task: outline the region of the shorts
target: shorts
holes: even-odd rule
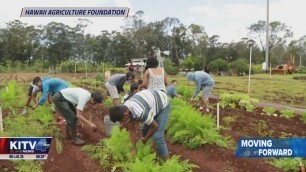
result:
[[[202,98],[204,99],[208,99],[210,95],[213,88],[213,86],[203,86],[202,91]]]
[[[112,99],[118,99],[119,97],[119,96],[118,92],[117,87],[112,85],[107,82],[106,82],[105,86],[109,94]]]
[[[31,97],[32,96],[33,88],[34,87],[30,86],[28,92],[28,96]]]

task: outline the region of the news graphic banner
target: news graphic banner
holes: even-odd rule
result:
[[[47,159],[52,139],[52,137],[0,137],[0,159]]]
[[[127,17],[129,12],[129,8],[127,7],[25,7],[23,8],[22,8],[20,17]]]
[[[277,139],[261,138],[242,138],[244,139],[240,139],[238,143],[238,147],[236,153],[236,157],[253,158],[264,158],[275,157],[273,158],[290,157],[294,158],[297,157],[306,157],[306,138],[281,138]]]

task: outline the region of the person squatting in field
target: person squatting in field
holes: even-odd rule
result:
[[[88,91],[82,88],[66,88],[56,92],[53,96],[53,101],[56,106],[59,110],[65,119],[67,123],[65,132],[66,138],[71,139],[72,139],[72,144],[80,146],[86,143],[82,140],[77,137],[77,133],[76,130],[77,128],[76,123],[79,118],[82,122],[87,124],[95,130],[97,128],[95,124],[89,121],[83,116],[83,112],[85,105],[89,103],[89,104],[94,105],[98,103],[101,103],[103,99],[102,94],[99,92],[95,92],[91,93]]]
[[[30,86],[28,91],[28,95],[26,103],[24,108],[21,114],[24,115],[28,114],[27,113],[27,109],[30,105],[32,99],[35,104],[37,104],[37,102],[36,97],[38,92],[42,92],[40,87],[37,86],[32,83],[37,80],[41,78],[37,77],[36,76],[33,80],[33,81],[31,81]],[[51,103],[51,96],[49,93],[48,97],[48,101],[50,105]],[[52,105],[51,107],[51,111],[54,113],[55,113],[55,109]]]
[[[210,95],[214,85],[214,81],[212,77],[207,73],[202,71],[196,71],[195,73],[191,72],[187,73],[187,80],[194,81],[196,85],[196,89],[193,95],[190,100],[190,102],[194,103],[194,99],[201,90],[202,90],[202,94],[200,98],[200,110],[203,111],[205,107],[205,112],[209,112],[208,105],[208,99]]]
[[[108,92],[108,93],[113,100],[113,105],[118,105],[120,104],[119,99],[119,94],[121,91],[124,95],[124,91],[123,87],[126,81],[128,81],[131,83],[133,83],[135,78],[135,75],[131,72],[129,72],[125,74],[118,74],[111,76],[108,80],[107,78],[105,86]]]
[[[27,107],[30,105],[31,101],[32,99],[35,104],[37,103],[36,98],[37,93],[42,91],[41,90],[38,86],[37,86],[33,84],[33,81],[30,83],[30,87],[29,87],[27,100],[24,108],[22,112],[23,115],[27,114]],[[38,78],[36,77],[32,80],[35,80],[35,78]]]
[[[124,94],[126,95],[122,98],[121,103],[122,104],[130,98],[136,93],[139,92],[139,84],[137,83],[132,83],[130,86],[130,90],[129,94]]]
[[[118,105],[110,107],[109,112],[110,118],[113,123],[118,121],[123,123],[127,123],[132,145],[132,155],[136,155],[136,137],[135,122],[139,122],[139,121],[143,123],[142,130],[142,136],[141,141],[146,142],[152,136],[157,147],[158,155],[164,159],[169,159],[169,154],[168,150],[167,145],[164,138],[164,132],[166,128],[170,114],[171,106],[169,99],[166,93],[160,90],[143,90],[135,94],[122,105]]]
[[[180,97],[178,98],[183,97],[179,94],[178,94],[176,90],[177,80],[172,80],[171,83],[171,85],[167,87],[167,95],[171,97],[171,98]]]

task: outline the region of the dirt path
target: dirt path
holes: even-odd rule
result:
[[[261,108],[268,107],[273,107],[277,110],[279,111],[283,109],[295,110],[294,111],[294,113],[297,114],[301,114],[302,112],[306,112],[306,109],[292,107],[284,105],[275,104],[269,103],[259,103],[257,106]]]
[[[94,160],[90,158],[87,152],[81,151],[81,146],[76,146],[71,143],[71,140],[63,139],[63,150],[61,154],[58,154],[56,147],[55,138],[53,138],[48,158],[45,163],[44,167],[44,171],[49,172],[66,172],[70,171],[77,172],[82,172],[86,171],[95,172],[100,172],[104,171],[99,167],[99,162]],[[101,116],[94,115],[92,118],[98,129],[96,132],[93,132],[91,128],[85,125],[82,126],[80,122],[78,122],[78,133],[82,133],[81,134],[80,138],[86,141],[86,144],[95,144],[102,140],[102,139],[106,138],[104,126],[101,121]],[[64,136],[65,124],[58,126],[61,130]],[[88,115],[91,108],[89,106],[85,112]],[[84,116],[88,119],[90,116]],[[55,115],[59,115],[59,113]],[[103,108],[102,111],[103,113]]]
[[[293,113],[297,114],[301,114],[302,112],[306,112],[306,109],[293,107],[284,105],[277,104],[271,103],[260,102],[260,103],[256,106],[260,108],[269,107],[273,107],[277,110],[279,111],[283,109],[288,109],[296,111]],[[211,95],[213,96],[210,96],[210,101],[213,102],[217,103],[218,99],[219,98],[215,95]]]

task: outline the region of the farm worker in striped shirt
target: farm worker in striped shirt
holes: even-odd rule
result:
[[[105,86],[107,90],[109,95],[110,95],[113,100],[113,105],[118,105],[120,104],[119,99],[119,94],[121,91],[124,95],[124,91],[123,87],[127,80],[128,81],[131,83],[133,83],[135,78],[135,75],[131,72],[129,72],[125,74],[118,74],[111,76],[108,80],[107,78]]]
[[[136,135],[134,122],[139,121],[143,123],[142,132],[142,136],[141,141],[146,142],[150,137],[154,137],[153,138],[158,150],[158,155],[164,159],[169,159],[169,154],[168,150],[167,145],[164,138],[164,134],[170,113],[171,105],[168,97],[166,93],[162,91],[158,90],[143,90],[135,94],[122,105],[113,106],[109,109],[109,113],[111,121],[116,122],[127,122],[128,127],[130,135],[132,146],[132,155],[135,155],[136,151]]]
[[[83,113],[84,108],[87,103],[94,105],[98,103],[101,103],[103,99],[102,94],[99,92],[95,92],[91,93],[88,91],[82,88],[66,88],[54,94],[53,99],[54,103],[66,120],[67,124],[65,133],[67,138],[71,138],[74,145],[80,146],[86,143],[82,140],[77,137],[76,126],[77,121],[79,118],[82,122],[87,124],[95,130],[97,128],[95,124],[89,121],[82,115]]]
[[[39,77],[34,80],[33,79],[33,84],[41,88],[42,90],[42,96],[38,102],[33,108],[35,108],[39,105],[43,105],[45,102],[49,94],[53,95],[54,94],[65,88],[68,88],[68,84],[63,80],[58,78],[53,78],[45,77],[42,81]]]
[[[204,110],[203,107],[204,106],[206,112],[209,112],[208,105],[208,99],[210,95],[214,85],[214,81],[212,77],[207,73],[202,71],[196,71],[195,73],[191,72],[187,73],[187,80],[194,81],[196,85],[196,90],[190,100],[190,102],[193,102],[198,93],[202,90],[202,94],[200,98],[200,110],[202,111]]]

